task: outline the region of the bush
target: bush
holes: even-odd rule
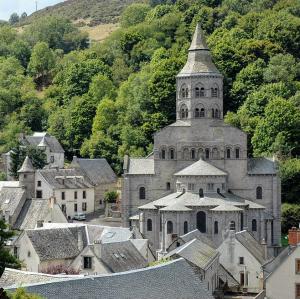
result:
[[[282,233],[286,234],[290,228],[294,227],[298,227],[300,222],[300,205],[284,203],[282,206],[282,214],[281,218],[282,222]]]
[[[118,192],[116,191],[108,191],[104,194],[104,198],[105,202],[111,203],[115,203],[118,198]]]

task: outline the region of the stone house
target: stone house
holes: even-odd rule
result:
[[[263,266],[265,282],[266,299],[297,298],[296,299],[300,298],[300,234],[300,230],[296,228],[292,228],[289,232],[289,245],[275,258],[271,261],[267,263]]]
[[[281,244],[280,212],[281,208],[281,185],[276,162],[268,158],[248,158],[247,147],[247,134],[239,129],[224,123],[223,118],[223,77],[214,64],[200,25],[197,25],[189,51],[187,63],[177,76],[176,115],[176,122],[162,129],[154,134],[154,146],[153,153],[145,158],[124,157],[124,175],[122,194],[123,223],[128,227],[130,218],[138,216],[140,230],[158,253],[164,252],[177,237],[197,228],[218,247],[223,241],[222,234],[232,225],[236,231],[249,230],[259,241],[265,238],[270,252],[276,254]]]
[[[254,293],[259,293],[263,288],[263,275],[262,266],[268,261],[267,252],[267,244],[260,244],[248,231],[243,231],[235,232],[234,230],[230,230],[224,233],[224,241],[217,249],[220,253],[220,262],[224,267],[240,284],[242,290]]]

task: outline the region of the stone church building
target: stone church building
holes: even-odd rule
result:
[[[200,25],[197,25],[189,51],[187,63],[177,76],[176,122],[154,133],[154,152],[146,158],[132,158],[125,155],[124,164],[124,177],[122,198],[124,226],[129,226],[135,221],[141,232],[148,239],[155,250],[164,253],[175,238],[197,228],[217,246],[221,244],[227,230],[247,230],[259,241],[265,240],[271,252],[280,245],[281,229],[280,217],[281,201],[281,185],[275,161],[267,158],[248,158],[247,149],[247,135],[239,129],[224,123],[223,118],[223,77],[214,64]]]

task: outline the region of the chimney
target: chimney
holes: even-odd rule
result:
[[[83,238],[81,228],[82,227],[78,227],[78,247],[79,251],[82,251],[83,249]]]
[[[49,205],[50,209],[53,209],[55,204],[56,204],[56,198],[53,196],[49,198]]]
[[[264,238],[263,237],[261,244],[263,248],[264,252],[263,251],[264,255],[264,259],[267,260],[268,258],[268,251],[267,244]]]
[[[296,228],[297,227],[292,227],[288,232],[288,241],[289,245],[296,246],[299,242],[300,244],[300,229]]]

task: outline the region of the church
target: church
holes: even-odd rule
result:
[[[198,23],[189,49],[187,62],[176,78],[176,122],[162,129],[154,134],[154,152],[145,158],[132,158],[125,155],[122,194],[122,206],[123,222],[124,226],[137,225],[144,237],[148,239],[153,249],[163,254],[177,237],[195,229],[197,229],[218,247],[222,242],[228,230],[242,231],[247,229],[259,242],[266,241],[269,252],[275,254],[281,243],[281,185],[276,162],[269,158],[249,158],[247,151],[247,135],[239,129],[223,122],[223,77],[214,64],[202,30]]]

